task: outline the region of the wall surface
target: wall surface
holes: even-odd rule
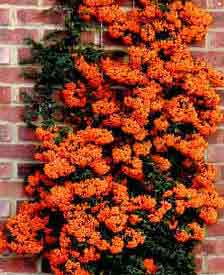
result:
[[[23,111],[23,106],[21,100],[21,93],[25,91],[32,91],[32,84],[23,79],[20,74],[19,60],[29,54],[29,51],[23,43],[23,39],[30,36],[38,40],[49,30],[55,28],[55,24],[59,23],[61,18],[44,16],[41,11],[49,8],[53,1],[51,0],[0,0],[0,226],[8,216],[15,214],[18,204],[26,198],[23,192],[22,183],[24,175],[27,175],[32,164],[32,157],[35,146],[35,141],[33,133],[26,128],[21,118]],[[216,67],[224,71],[224,0],[197,0],[198,4],[209,10],[214,15],[214,21],[206,38],[205,42],[192,48],[194,55],[203,57],[207,59]],[[203,244],[197,248],[197,261],[199,274],[213,275],[215,274],[224,275],[224,211],[220,215],[219,224],[211,226],[208,230],[207,237]],[[24,273],[31,275],[41,271],[41,262],[31,258],[27,258],[17,257],[13,255],[0,255],[0,274],[9,274],[14,275]],[[220,127],[216,135],[209,139],[210,144],[207,156],[208,161],[214,163],[217,167],[219,171],[217,185],[220,191],[224,196],[224,123]],[[84,40],[90,40],[96,42],[105,36],[89,32],[82,35]],[[218,89],[222,99],[223,108],[224,110],[224,89]]]

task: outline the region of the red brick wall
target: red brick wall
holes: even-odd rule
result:
[[[20,68],[18,64],[20,59],[27,54],[27,50],[23,43],[23,39],[30,36],[38,40],[42,37],[45,31],[54,28],[54,24],[58,22],[58,18],[43,16],[41,12],[43,9],[47,9],[53,0],[0,0],[0,225],[9,216],[15,214],[18,203],[25,199],[22,187],[23,176],[29,172],[29,167],[33,164],[32,157],[35,142],[32,132],[26,128],[21,119],[23,108],[20,98],[21,91],[32,89],[32,84],[24,80],[20,75]],[[215,66],[224,70],[224,0],[196,0],[199,4],[210,11],[214,16],[214,22],[204,42],[192,48],[194,55],[205,57]],[[204,274],[224,274],[224,211],[220,215],[220,219],[219,224],[213,226],[208,229],[207,237],[202,246],[197,248],[197,258],[199,273]],[[209,162],[213,162],[218,168],[219,173],[217,185],[220,192],[224,194],[224,125],[221,125],[216,135],[210,138],[210,144],[207,156]],[[0,258],[0,275],[3,272],[9,272],[20,273],[25,272],[29,274],[37,272],[41,272],[40,263],[33,259],[17,257],[10,255],[2,255]],[[100,36],[89,33],[83,36],[83,40],[90,39],[98,42]],[[217,89],[222,98],[222,103],[224,108],[224,89]]]

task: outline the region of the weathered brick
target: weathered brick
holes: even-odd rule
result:
[[[24,44],[24,40],[27,38],[30,38],[37,39],[38,35],[38,31],[36,30],[31,30],[18,28],[16,29],[0,29],[0,43],[5,44],[9,44],[13,45],[18,44]]]
[[[203,249],[205,254],[223,254],[224,252],[224,240],[206,240],[205,242],[204,240]]]
[[[223,162],[224,150],[224,146],[222,145],[210,145],[208,149],[208,161],[211,162]]]
[[[224,8],[224,0],[208,0],[208,8],[215,9]]]
[[[0,124],[0,142],[7,142],[11,141],[12,137],[12,131],[10,126],[6,124]]]
[[[19,182],[5,181],[0,181],[0,197],[15,198],[23,198],[25,197],[24,190],[23,182]]]
[[[12,176],[12,172],[13,168],[11,163],[0,163],[0,177],[1,179],[6,178],[10,178]]]
[[[18,107],[7,105],[3,105],[1,106],[0,107],[0,114],[1,120],[7,121],[10,122],[17,122],[22,121],[23,117],[23,111],[24,111],[23,107],[17,106]]]
[[[220,221],[216,224],[212,225],[208,227],[208,236],[224,236],[224,223]]]
[[[224,129],[218,129],[215,134],[211,135],[213,136],[210,136],[208,140],[210,144],[220,144],[224,143]]]
[[[0,8],[0,26],[5,25],[9,25],[9,9],[6,9]]]
[[[199,256],[200,257],[202,255],[203,247],[201,243],[199,243],[194,247],[193,252],[193,253],[195,256]]]
[[[211,12],[211,14],[213,17],[213,22],[211,26],[211,28],[224,28],[224,22],[223,17],[224,19],[224,12],[222,11],[218,11],[218,10],[215,12]]]
[[[31,57],[31,53],[30,48],[20,48],[17,50],[18,62],[20,64],[25,60],[29,59]]]
[[[216,188],[220,195],[220,196],[224,196],[224,181],[220,181],[216,183]],[[223,209],[219,210],[223,212]]]
[[[22,72],[21,67],[0,67],[0,82],[7,83],[7,84],[12,83],[16,84],[25,83],[31,83],[31,81],[27,79],[24,79],[23,75],[22,77]]]
[[[36,5],[38,4],[38,0],[1,0],[0,4],[1,3],[2,4],[17,5],[19,6],[20,5]]]
[[[217,171],[217,181],[223,181],[224,179],[224,165],[220,164],[215,164],[214,168],[215,167]]]
[[[224,31],[222,32],[218,31],[220,32],[209,32],[208,37],[210,38],[208,39],[209,43],[208,44],[209,48],[213,49],[214,48],[223,48],[224,46]]]
[[[2,104],[6,104],[10,103],[11,99],[11,88],[9,87],[0,87],[0,103]]]
[[[200,272],[202,269],[202,258],[201,257],[197,257],[195,258],[196,272]]]
[[[54,5],[56,2],[56,0],[42,0],[42,5]]]
[[[224,50],[223,52],[221,51],[217,52],[214,50],[209,50],[208,52],[202,51],[197,51],[193,52],[193,56],[201,58],[207,61],[212,65],[216,67],[224,67]]]
[[[5,218],[10,216],[10,202],[6,200],[0,200],[0,218]],[[1,266],[0,269],[1,271]]]
[[[1,47],[0,48],[0,64],[9,64],[10,62],[10,50],[9,48]]]
[[[208,272],[218,272],[222,274],[224,273],[224,257],[220,256],[218,257],[211,257],[213,258],[208,257]]]
[[[23,127],[19,127],[18,130],[18,134],[19,140],[24,141],[35,141],[37,140],[35,134],[34,130],[26,127],[21,126]]]
[[[49,10],[42,10],[26,9],[22,9],[17,11],[17,20],[19,25],[33,25],[54,24],[58,24],[63,22],[63,17],[61,13],[60,14],[55,12],[53,13],[52,11],[49,15]]]
[[[87,32],[88,31],[84,32],[81,34],[81,42],[84,43],[94,43],[95,38],[95,34],[94,31],[89,31]]]
[[[37,270],[36,266],[35,259],[18,257],[17,258],[13,257],[14,258],[2,258],[0,262],[0,272],[17,272],[21,273],[28,272],[26,273],[32,272],[36,272]]]
[[[199,6],[203,8],[206,8],[207,6],[207,0],[192,0],[192,2]]]
[[[33,158],[35,146],[30,144],[0,144],[0,154],[1,158],[21,159],[25,159],[24,160],[28,159],[29,160]]]
[[[223,89],[221,90],[217,90],[218,95],[219,93],[220,99],[220,105],[223,106],[224,106],[224,90]]]

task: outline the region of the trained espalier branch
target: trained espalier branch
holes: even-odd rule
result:
[[[42,255],[55,275],[132,275],[191,275],[196,274],[192,251],[195,245],[204,238],[206,225],[217,223],[217,211],[224,206],[224,202],[215,189],[215,168],[204,161],[204,154],[207,147],[207,137],[214,133],[222,117],[219,107],[219,98],[214,88],[224,86],[224,77],[204,61],[192,58],[188,45],[203,39],[212,20],[210,15],[189,1],[156,1],[139,0],[133,9],[122,9],[121,4],[115,0],[85,0],[79,2],[65,0],[58,3],[65,15],[65,30],[52,35],[46,46],[32,41],[33,63],[39,64],[39,70],[30,76],[36,80],[35,93],[28,100],[26,119],[30,125],[37,126],[36,133],[40,143],[34,158],[43,164],[26,180],[25,191],[32,201],[22,204],[16,216],[8,220],[0,236],[0,250],[8,249],[18,254]],[[80,46],[80,32],[91,26],[91,22],[103,24],[111,40],[122,45],[128,46],[124,52],[107,52],[90,45]],[[63,122],[68,127],[61,127]]]

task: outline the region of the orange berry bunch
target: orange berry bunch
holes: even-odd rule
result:
[[[40,168],[28,177],[25,187],[26,193],[35,200],[22,205],[17,215],[8,221],[0,234],[0,250],[8,249],[19,254],[43,254],[52,272],[57,275],[89,275],[94,274],[115,275],[119,274],[152,275],[196,275],[192,253],[194,245],[205,237],[205,225],[216,224],[218,217],[218,209],[224,207],[224,202],[215,189],[216,172],[213,166],[205,162],[204,157],[208,145],[207,137],[215,132],[222,117],[219,105],[220,99],[215,90],[216,87],[224,86],[224,76],[204,61],[193,58],[187,44],[202,40],[212,19],[210,15],[189,1],[173,1],[153,2],[142,0],[137,1],[135,9],[123,9],[119,3],[114,0],[85,0],[79,5],[78,13],[81,20],[102,23],[107,27],[108,36],[122,45],[128,45],[125,58],[104,55],[97,63],[73,51],[71,57],[75,70],[79,76],[66,83],[60,93],[61,104],[71,119],[64,119],[70,129],[65,130],[62,126],[36,128],[36,134],[40,144],[34,158],[41,162]]]

